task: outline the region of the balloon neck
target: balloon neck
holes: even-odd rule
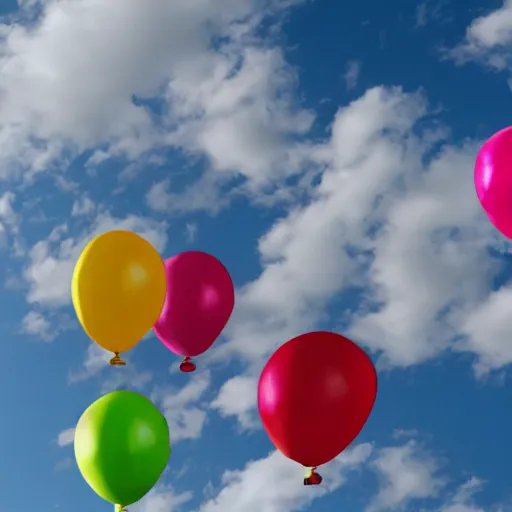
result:
[[[128,512],[127,508],[124,506],[116,504],[115,507],[115,512]]]
[[[109,361],[111,366],[125,366],[126,364],[126,362],[120,358],[119,354],[120,353],[116,352],[114,353],[114,357]]]
[[[185,373],[189,373],[194,371],[196,370],[196,366],[194,362],[193,363],[190,357],[185,357],[181,364],[180,365],[180,370]]]
[[[314,467],[309,470],[304,479],[304,485],[306,486],[319,485],[322,483],[323,479],[321,475],[316,471],[317,467]]]

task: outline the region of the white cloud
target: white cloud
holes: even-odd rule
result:
[[[153,374],[148,371],[139,371],[137,367],[132,360],[128,360],[126,367],[119,369],[113,368],[109,365],[105,364],[104,366],[99,368],[99,371],[109,369],[110,371],[102,382],[101,389],[101,394],[106,394],[116,390],[127,389],[137,391],[144,391],[153,380]]]
[[[501,7],[483,16],[475,18],[466,30],[465,38],[460,44],[446,54],[457,62],[461,64],[471,60],[479,60],[493,68],[501,70],[509,66],[511,54],[510,49],[510,43],[512,43],[512,0],[505,0]]]
[[[154,245],[159,252],[163,252],[167,242],[167,224],[147,218],[130,215],[122,219],[114,218],[109,213],[103,212],[96,216],[88,232],[83,233],[80,238],[67,237],[67,224],[55,228],[48,239],[40,241],[31,248],[29,255],[30,263],[23,274],[29,285],[27,300],[31,304],[36,303],[46,306],[59,306],[69,304],[71,299],[70,285],[74,266],[81,252],[90,240],[99,234],[110,230],[119,229],[134,231]]]
[[[72,466],[73,462],[73,460],[71,457],[67,457],[60,460],[56,463],[54,467],[55,471],[64,471],[68,469]]]
[[[75,200],[72,206],[72,210],[71,215],[74,216],[78,216],[87,215],[91,213],[95,210],[95,204],[89,197],[85,195],[79,199]]]
[[[131,1],[126,2],[116,1],[106,4],[89,1],[46,2],[40,23],[31,28],[20,26],[11,27],[3,47],[1,86],[8,100],[4,109],[5,123],[26,120],[35,134],[44,139],[59,137],[70,138],[84,147],[139,130],[143,133],[149,129],[149,118],[146,112],[132,103],[130,94],[151,94],[167,77],[173,63],[194,54],[204,48],[204,37],[208,35],[203,26],[204,21],[221,22],[222,15],[213,6],[189,4]],[[94,88],[90,86],[90,76],[102,76]],[[235,14],[240,14],[248,5],[242,4]],[[133,37],[134,28],[140,36]]]
[[[82,369],[78,371],[74,371],[70,372],[68,379],[70,383],[80,382],[96,375],[102,370],[109,367],[109,361],[112,357],[112,354],[108,352],[98,345],[92,342],[87,346],[86,354]]]
[[[259,418],[255,415],[255,410],[257,402],[257,378],[242,376],[237,376],[230,379],[223,384],[218,393],[217,397],[211,404],[212,408],[217,409],[222,416],[233,416],[237,417],[241,427],[244,429],[252,429],[260,426]]]
[[[401,446],[384,448],[379,451],[376,459],[371,462],[371,468],[377,473],[380,483],[379,491],[367,507],[367,512],[376,512],[386,510],[394,510],[406,507],[410,502],[415,500],[436,497],[444,485],[444,480],[438,476],[439,465],[435,458],[420,448],[416,441],[412,440]]]
[[[475,368],[477,375],[481,376],[485,375],[490,371],[512,363],[512,349],[507,341],[512,326],[512,322],[508,313],[512,296],[512,286],[505,286],[490,294],[477,308],[467,315],[461,331],[468,336],[457,344],[458,349],[475,354],[477,358],[475,364]]]
[[[425,449],[416,441],[411,440],[402,445],[383,448],[376,450],[368,443],[356,445],[346,450],[335,459],[321,468],[321,473],[324,478],[323,484],[317,488],[303,487],[304,468],[275,451],[263,458],[247,462],[243,468],[238,470],[225,470],[222,476],[220,489],[215,489],[209,482],[203,492],[207,499],[197,508],[198,512],[227,512],[243,510],[247,512],[289,512],[306,509],[314,501],[330,494],[346,484],[351,472],[357,472],[356,479],[369,469],[379,477],[377,489],[366,488],[366,512],[377,512],[392,510],[422,510],[436,512],[480,512],[491,509],[497,512],[503,511],[503,507],[495,506],[483,509],[476,504],[474,497],[483,487],[484,482],[473,476],[455,488],[446,488],[448,480],[440,470],[441,463],[435,455]],[[194,497],[190,493],[177,494],[172,488],[158,487],[136,505],[136,510],[159,512],[177,512]],[[430,505],[418,507],[418,503]]]
[[[69,428],[59,433],[57,440],[57,445],[58,443],[59,447],[64,447],[69,445],[73,443],[74,442],[75,428]]]
[[[349,61],[347,65],[347,69],[344,76],[346,84],[347,90],[350,90],[357,86],[357,84],[361,71],[361,61],[352,60],[354,61]]]
[[[173,178],[167,178],[152,185],[146,197],[149,206],[157,212],[186,212],[205,209],[214,215],[228,204],[231,197],[226,192],[233,178],[242,175],[246,180],[243,185],[231,190],[232,193],[259,194],[266,191],[268,200],[274,196],[275,189],[286,177],[301,172],[303,160],[301,146],[292,142],[294,136],[307,133],[314,119],[314,114],[301,108],[295,99],[296,73],[286,62],[280,49],[248,46],[245,38],[242,45],[234,41],[221,52],[180,65],[175,79],[170,82],[167,92],[167,100],[178,128],[167,137],[170,143],[207,157],[211,168],[180,192],[173,191]],[[282,194],[276,193],[275,198],[279,199]],[[261,202],[263,197],[256,195]]]
[[[484,512],[485,509],[475,504],[474,499],[474,495],[482,490],[484,485],[483,481],[475,477],[472,477],[458,488],[452,498],[447,501],[440,509],[440,512]]]
[[[335,459],[321,468],[321,473],[324,478],[323,484],[317,488],[304,487],[301,482],[304,475],[304,468],[275,451],[262,459],[248,461],[242,470],[225,470],[222,476],[220,489],[216,490],[209,482],[203,492],[207,499],[197,508],[198,512],[227,512],[243,510],[247,512],[289,512],[306,509],[314,501],[330,494],[346,484],[351,472],[358,472],[357,479],[363,471],[370,470],[378,474],[378,489],[366,489],[366,512],[377,512],[389,510],[422,510],[436,512],[481,512],[488,510],[505,511],[499,504],[484,508],[477,505],[474,495],[483,489],[484,482],[474,476],[455,488],[445,488],[448,481],[440,471],[440,462],[433,453],[427,451],[413,439],[403,445],[383,448],[376,450],[368,443],[360,444],[348,449]],[[133,508],[138,511],[176,512],[194,496],[188,492],[177,494],[174,489],[167,487],[156,487]],[[418,507],[417,503],[430,505]]]
[[[122,154],[133,159],[149,148],[170,143],[206,153],[218,170],[241,172],[258,180],[260,176],[285,167],[286,146],[280,143],[287,134],[301,133],[309,127],[312,116],[293,107],[293,97],[285,92],[294,79],[279,50],[263,48],[254,34],[265,13],[289,7],[298,0],[228,0],[162,4],[157,0],[117,0],[104,4],[89,0],[52,0],[40,4],[41,13],[36,23],[4,25],[0,27],[4,37],[0,43],[0,90],[4,99],[0,112],[0,137],[4,159],[16,163],[8,169],[44,170],[67,149],[81,151],[103,144],[103,149],[92,156],[91,163],[100,161],[109,155]],[[158,96],[165,89],[167,110],[163,124],[155,125],[147,108],[133,100]],[[220,50],[211,48],[211,38],[224,42]],[[91,77],[101,77],[92,87]]]
[[[133,390],[144,391],[153,379],[152,373],[148,371],[140,371],[134,361],[133,354],[137,347],[134,348],[124,355],[124,359],[128,365],[120,368],[113,367],[109,364],[112,354],[93,342],[90,342],[87,348],[84,361],[81,368],[71,371],[68,376],[68,380],[70,384],[78,383],[105,372],[105,377],[102,382],[101,387],[101,393],[105,394],[118,389],[124,389],[128,388]],[[141,341],[141,344],[148,336],[147,334]]]
[[[481,210],[474,193],[474,187],[467,169],[472,169],[477,145],[460,148],[447,148],[428,167],[426,173],[410,186],[408,194],[393,201],[389,208],[385,227],[372,242],[374,258],[369,270],[370,280],[369,300],[375,305],[372,311],[356,317],[350,332],[374,350],[382,351],[386,360],[392,364],[405,366],[422,362],[436,355],[451,345],[453,339],[462,327],[464,315],[470,315],[478,302],[484,299],[489,290],[489,283],[493,262],[487,254],[486,246],[492,244],[494,239],[493,230]]]
[[[180,493],[176,493],[171,487],[157,486],[158,487],[153,488],[142,500],[137,503],[130,506],[130,511],[137,512],[176,512],[181,509],[181,506],[189,502],[192,498],[192,493],[188,492]]]
[[[21,327],[21,332],[40,340],[47,342],[51,342],[64,332],[74,328],[75,324],[66,313],[60,312],[52,311],[45,315],[39,311],[31,310],[22,318]]]
[[[171,197],[169,193],[169,179],[164,181],[158,182],[152,185],[146,196],[147,204],[155,211],[160,212],[164,212],[170,209]]]
[[[164,6],[156,0],[116,0],[106,7],[90,0],[52,0],[41,4],[41,14],[37,23],[2,26],[6,36],[0,43],[0,89],[5,99],[0,110],[0,139],[3,143],[2,158],[16,163],[3,168],[39,171],[48,169],[57,157],[101,146],[88,161],[89,168],[119,153],[132,160],[127,169],[137,168],[135,159],[148,149],[171,144],[206,158],[215,175],[209,169],[180,195],[172,192],[172,177],[154,185],[148,195],[148,203],[157,211],[186,211],[205,209],[215,213],[229,202],[230,197],[221,190],[232,178],[242,174],[246,179],[244,193],[269,188],[267,200],[274,196],[272,189],[286,177],[301,171],[301,157],[292,141],[295,136],[307,133],[315,117],[296,102],[296,71],[287,64],[280,49],[272,46],[271,37],[261,41],[255,34],[264,17],[301,1],[297,0],[222,0],[222,4],[208,0],[189,4],[174,2]],[[156,124],[146,107],[133,100],[161,96],[165,105],[163,117]],[[76,203],[73,208],[75,213],[91,206]],[[103,78],[92,88],[90,76]],[[221,45],[215,49],[209,44],[213,37]],[[139,37],[133,37],[134,26]],[[65,168],[67,161],[57,167]]]
[[[57,336],[57,332],[52,325],[52,323],[45,318],[40,312],[34,311],[30,311],[22,318],[22,332],[41,339],[44,341],[51,341]]]
[[[416,27],[422,27],[426,25],[431,22],[436,21],[441,18],[442,12],[448,3],[447,0],[424,0],[417,5],[415,17],[416,19]]]
[[[152,394],[152,399],[157,403],[159,403],[163,413],[166,418],[169,425],[171,443],[175,443],[182,440],[188,440],[197,439],[201,434],[207,419],[206,406],[202,401],[204,395],[210,384],[210,375],[208,371],[204,371],[194,375],[194,378],[189,381],[186,385],[178,390],[170,389],[156,389]]]
[[[188,243],[194,243],[197,237],[198,227],[196,223],[195,223],[190,222],[186,224],[185,229],[185,233],[186,239]]]
[[[18,218],[17,214],[15,213],[13,204],[16,198],[15,194],[11,192],[5,192],[0,198],[0,218],[6,223],[12,226],[17,224]]]
[[[221,350],[238,354],[250,360],[266,356],[271,350],[291,337],[313,326],[322,315],[327,301],[346,286],[355,282],[361,262],[346,249],[349,244],[369,249],[365,235],[366,221],[372,213],[376,197],[388,188],[389,201],[393,194],[392,183],[413,165],[417,164],[406,144],[410,129],[426,109],[421,97],[404,95],[400,90],[371,89],[361,98],[339,112],[333,125],[331,143],[312,149],[312,156],[328,165],[320,184],[312,193],[311,201],[306,206],[293,208],[288,215],[279,220],[259,241],[258,247],[263,265],[262,273],[257,280],[247,284],[239,291],[234,315],[227,330],[230,340]]]
[[[295,72],[286,62],[281,51],[276,48],[265,49],[239,46],[235,44],[222,54],[211,55],[206,59],[190,62],[181,68],[179,75],[170,85],[168,92],[169,100],[180,123],[179,131],[172,137],[179,144],[196,151],[204,152],[209,158],[214,169],[226,173],[238,172],[246,176],[254,187],[263,187],[298,171],[289,135],[307,133],[314,119],[313,114],[297,107],[293,93],[296,79]]]
[[[304,469],[296,463],[286,458],[278,452],[272,452],[268,457],[248,462],[243,470],[231,470],[225,471],[222,477],[223,488],[216,496],[203,503],[199,508],[199,512],[237,512],[241,510],[248,512],[289,512],[302,509],[314,500],[337,489],[345,483],[348,473],[361,468],[371,454],[372,447],[368,444],[361,444],[346,451],[331,463],[323,468],[322,475],[324,479],[323,485],[316,489],[303,486]]]
[[[171,180],[168,179],[158,182],[151,186],[146,196],[146,201],[149,207],[156,212],[162,213],[167,212],[185,213],[199,210],[203,210],[212,214],[216,214],[229,204],[230,196],[221,194],[221,188],[222,180],[215,174],[211,172],[205,172],[201,177],[190,185],[182,192],[173,192]]]
[[[20,237],[20,225],[21,217],[18,211],[16,211],[15,204],[17,197],[13,192],[7,191],[0,196],[0,247],[8,244],[11,255],[19,257],[24,255],[23,241]]]

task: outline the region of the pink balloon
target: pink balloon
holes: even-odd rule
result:
[[[490,220],[499,231],[508,238],[512,238],[512,126],[498,132],[485,142],[479,152],[475,163],[474,177],[476,192],[482,206]]]
[[[187,359],[202,354],[211,346],[223,330],[231,315],[234,307],[234,286],[229,273],[219,260],[209,254],[198,251],[187,251],[179,254],[165,261],[167,284],[166,300],[161,314],[154,327],[154,331],[159,340],[174,353],[187,358],[182,364],[182,371],[193,371],[196,366]]]

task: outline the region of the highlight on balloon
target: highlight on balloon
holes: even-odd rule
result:
[[[164,261],[158,252],[147,240],[130,231],[116,230],[101,234],[89,242],[76,262],[71,284],[73,305],[80,324],[92,341],[113,354],[109,364],[122,367],[126,364],[121,355],[136,346],[152,328],[157,339],[170,351],[183,358],[180,368],[183,373],[191,373],[197,368],[193,358],[205,353],[221,334],[232,314],[235,300],[234,286],[230,274],[221,262],[213,256],[201,251],[186,251],[171,257]]]

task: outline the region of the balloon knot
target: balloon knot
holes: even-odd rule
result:
[[[119,357],[119,353],[115,351],[114,356],[110,361],[109,360],[111,366],[125,366],[126,364],[126,362]],[[119,512],[123,512],[125,511],[121,511]]]
[[[192,362],[190,357],[185,357],[181,364],[180,365],[180,370],[185,373],[189,373],[195,371],[196,369],[196,365]]]
[[[321,475],[316,472],[317,467],[314,467],[310,469],[310,470],[307,474],[304,479],[304,485],[306,486],[319,485],[322,483],[323,479]]]
[[[128,508],[127,510],[126,506],[120,505],[116,505],[115,508],[115,512],[128,512]]]

